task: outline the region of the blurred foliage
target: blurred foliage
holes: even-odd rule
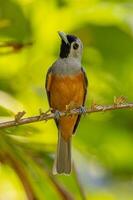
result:
[[[47,111],[48,105],[44,85],[45,76],[49,67],[57,57],[59,53],[60,40],[57,34],[58,30],[74,34],[80,38],[84,44],[83,65],[85,66],[89,80],[89,90],[87,98],[87,107],[94,101],[99,104],[112,104],[114,96],[123,95],[127,97],[128,101],[132,101],[133,97],[132,89],[133,85],[133,5],[132,0],[109,0],[105,1],[99,0],[38,0],[0,0],[0,42],[18,42],[22,43],[33,42],[33,46],[28,46],[16,51],[10,47],[0,48],[0,121],[11,119],[18,111],[25,110],[28,117],[30,115],[38,114],[40,108]],[[92,200],[129,200],[133,199],[132,183],[133,173],[133,137],[132,133],[133,129],[133,113],[130,109],[126,111],[122,110],[108,113],[95,114],[83,117],[80,124],[76,135],[73,139],[73,157],[77,173],[74,171],[71,176],[52,176],[51,172],[57,139],[57,131],[54,122],[51,120],[46,123],[41,122],[29,125],[12,128],[0,131],[0,200],[18,200],[35,199],[39,200],[50,199],[74,199],[78,200],[83,199],[79,184],[81,184],[87,199]],[[78,182],[76,176],[78,176]]]

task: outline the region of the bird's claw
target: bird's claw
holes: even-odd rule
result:
[[[84,106],[80,106],[79,109],[79,114],[81,114],[85,115],[87,110]]]
[[[55,110],[54,114],[54,118],[58,121],[60,119],[60,115],[61,116],[59,111],[57,110]]]

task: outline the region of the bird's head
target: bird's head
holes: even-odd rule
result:
[[[66,58],[70,57],[72,58],[76,58],[80,60],[81,60],[83,45],[80,39],[73,35],[68,35],[63,32],[58,32],[59,35],[61,39],[60,57],[62,58]]]

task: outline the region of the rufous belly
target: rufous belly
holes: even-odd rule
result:
[[[68,76],[60,75],[56,75],[56,74],[51,76],[51,82],[49,90],[50,92],[50,104],[52,108],[60,111],[64,111],[66,110],[66,106],[72,105],[76,107],[83,105],[84,93],[85,93],[84,84],[84,76],[81,71],[80,73],[79,73],[75,75],[66,75]],[[74,127],[78,116],[74,115],[72,116],[65,116],[60,118],[59,123],[59,128],[64,139],[66,140],[70,138],[73,132]]]

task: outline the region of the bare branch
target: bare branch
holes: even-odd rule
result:
[[[16,52],[20,50],[25,47],[28,47],[33,45],[33,42],[21,43],[22,42],[10,41],[6,41],[4,42],[0,42],[0,48],[10,48],[13,50],[9,51],[9,50],[6,52],[13,53],[11,52]]]
[[[26,174],[25,175],[25,170],[23,170],[22,166],[19,164],[18,159],[17,161],[14,157],[13,158],[10,154],[1,152],[0,155],[0,162],[6,164],[10,165],[15,171],[20,179],[22,183],[26,193],[27,197],[28,200],[36,200],[36,196],[34,192],[32,187],[31,186],[28,178]]]
[[[49,112],[42,113],[42,111],[39,115],[25,118],[18,117],[16,121],[16,116],[14,120],[2,122],[0,124],[0,128],[7,128],[20,125],[27,124],[35,122],[44,121],[44,120],[46,121],[51,119],[55,119],[56,117],[55,113],[47,113]],[[116,103],[112,105],[101,105],[93,104],[90,108],[86,108],[85,114],[89,114],[97,112],[102,112],[114,110],[129,109],[133,109],[133,103],[128,103],[116,104]],[[67,110],[63,112],[59,112],[60,114],[60,116],[66,116],[82,114],[81,111],[81,109],[77,108],[78,109]],[[24,110],[23,112],[18,112],[25,114]],[[18,114],[15,115],[18,116]]]
[[[78,185],[79,190],[82,200],[86,200],[87,199],[85,193],[83,186],[81,182],[76,168],[74,162],[73,165],[73,170],[76,182],[77,182],[77,187]]]

